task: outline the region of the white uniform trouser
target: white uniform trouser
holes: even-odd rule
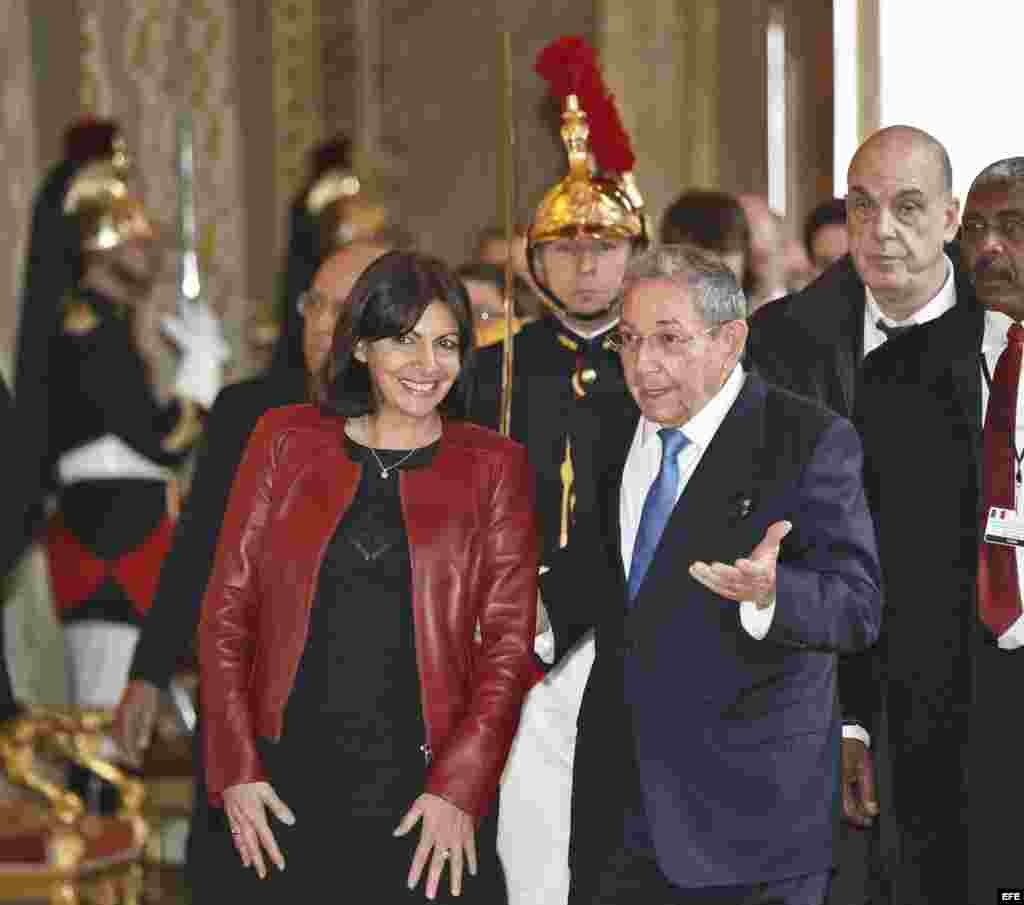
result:
[[[529,693],[523,708],[519,727],[501,782],[497,847],[506,873],[510,905],[566,905],[569,891],[568,851],[570,831],[572,774],[577,722],[582,696],[594,658],[594,641],[590,635]]]
[[[115,708],[126,685],[134,650],[140,634],[138,627],[120,623],[94,620],[67,623],[64,628],[72,702],[79,707],[92,708]]]

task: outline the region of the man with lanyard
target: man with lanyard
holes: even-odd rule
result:
[[[869,726],[888,738],[876,757],[880,775],[892,778],[880,787],[881,865],[886,903],[999,901],[1000,892],[1024,890],[1019,839],[1013,823],[1022,800],[1017,780],[1024,733],[1013,696],[1020,683],[1024,632],[1021,597],[1023,398],[1020,389],[1024,309],[1024,157],[990,164],[973,182],[965,204],[961,234],[964,269],[969,279],[965,303],[875,353],[865,364],[856,418],[865,443],[865,484],[877,528],[887,596],[886,620],[865,681],[883,678]]]
[[[565,108],[562,133],[569,154],[569,174],[547,193],[536,211],[528,234],[528,253],[532,274],[550,306],[546,315],[523,327],[514,339],[514,374],[511,385],[511,436],[526,445],[535,474],[544,557],[565,546],[576,524],[594,512],[600,448],[620,431],[629,431],[638,411],[627,389],[619,359],[608,339],[619,318],[622,282],[631,256],[648,244],[638,194],[620,174],[604,169],[600,177],[591,174],[590,150],[598,161],[615,159],[606,146],[615,139],[602,130],[609,119],[608,94],[600,92],[591,97],[559,96]],[[573,752],[580,701],[593,659],[593,642],[590,638],[535,686],[528,697],[501,787],[498,847],[506,871],[511,905],[565,905],[569,888],[568,853]],[[501,401],[503,342],[481,350],[475,420],[497,428]],[[562,39],[542,52],[537,67],[556,90],[558,62],[551,61],[560,51],[579,54],[593,68],[593,51],[579,39]],[[553,652],[553,638],[538,638],[538,655],[549,659]]]

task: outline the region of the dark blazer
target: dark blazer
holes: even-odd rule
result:
[[[204,437],[195,464],[190,491],[175,528],[171,549],[164,561],[154,601],[145,618],[129,676],[166,689],[179,663],[190,654],[198,624],[200,606],[210,573],[232,482],[250,435],[260,417],[271,408],[303,402],[307,397],[305,371],[280,369],[265,376],[227,386],[219,394],[206,422]]]
[[[1024,750],[1024,722],[1018,718],[1020,689],[1024,686],[1024,652],[1003,652],[977,617],[976,578],[982,516],[982,378],[979,358],[985,317],[971,296],[964,305],[873,353],[864,367],[856,418],[865,443],[865,483],[877,527],[889,603],[880,642],[871,658],[881,689],[873,722],[885,733],[875,758],[892,779],[880,785],[884,865],[893,888],[893,901],[996,902],[996,888],[1024,885],[1017,820],[1024,798],[1017,781],[1020,751]]]
[[[847,418],[852,416],[857,371],[863,356],[863,319],[866,301],[864,286],[848,254],[802,291],[759,307],[749,319],[748,359],[768,381],[818,401]]]
[[[748,361],[770,382],[818,401],[847,418],[853,418],[859,368],[863,361],[863,326],[866,301],[864,284],[854,267],[851,256],[846,255],[803,290],[759,308],[749,319]],[[959,245],[950,242],[944,249],[953,264],[958,301],[971,297],[971,290],[959,265]]]
[[[590,623],[595,623],[596,657],[581,708],[575,760],[571,854],[574,883],[584,882],[620,843],[622,810],[629,807],[629,776],[637,776],[661,871],[678,886],[745,885],[827,870],[832,863],[839,724],[834,710],[836,651],[860,650],[875,641],[881,617],[880,575],[873,530],[862,491],[860,443],[851,425],[816,405],[769,385],[751,373],[675,508],[634,606],[627,612],[624,569],[620,552],[619,491],[628,443],[611,455],[603,477],[601,522],[567,549],[541,582],[561,650]],[[781,549],[776,610],[768,637],[756,641],[741,626],[737,604],[719,598],[688,576],[692,561],[732,560],[749,554],[771,524],[783,518],[794,524]]]
[[[538,549],[531,474],[523,447],[482,427],[446,420],[437,452],[430,466],[399,473],[398,480],[411,562],[411,593],[427,743],[433,754],[424,789],[479,817],[489,809],[517,726],[522,700],[533,673],[532,652],[536,613]],[[361,469],[343,450],[344,419],[322,414],[314,405],[279,408],[262,417],[250,439],[231,492],[214,567],[203,604],[199,633],[207,776],[211,802],[218,803],[226,786],[265,779],[256,749],[256,735],[278,740],[282,733],[285,707],[306,641],[311,607],[323,553],[359,486]],[[473,641],[478,626],[481,643]]]
[[[861,368],[864,362],[863,329],[866,300],[864,284],[856,270],[851,255],[845,255],[804,290],[763,306],[751,316],[747,358],[766,380],[800,395],[816,400],[846,418],[853,420]],[[839,688],[842,709],[845,720],[867,726],[878,709],[877,692],[864,680],[872,667],[858,655],[841,657]],[[973,291],[960,265],[959,243],[953,242],[945,245],[945,253],[953,264],[958,308],[973,308]]]

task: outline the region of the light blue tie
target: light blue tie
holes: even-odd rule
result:
[[[652,560],[667,522],[675,505],[679,482],[678,454],[691,442],[687,436],[676,428],[662,428],[658,433],[662,443],[662,456],[660,470],[649,490],[644,503],[633,552],[628,579],[628,594],[630,603],[634,602]]]

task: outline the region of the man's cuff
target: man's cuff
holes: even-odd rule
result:
[[[998,648],[1009,651],[1024,646],[1024,615],[1021,615],[998,639]]]
[[[849,738],[861,741],[870,750],[870,734],[861,725],[854,723],[845,723],[842,728],[842,737],[845,739]]]
[[[534,651],[537,657],[549,666],[553,664],[555,655],[555,639],[553,629],[549,626],[545,631],[535,637],[534,644]]]
[[[743,601],[740,605],[740,615],[741,623],[748,634],[756,640],[763,640],[770,630],[774,615],[776,603],[774,596],[771,602],[766,608],[759,608],[754,601]]]

